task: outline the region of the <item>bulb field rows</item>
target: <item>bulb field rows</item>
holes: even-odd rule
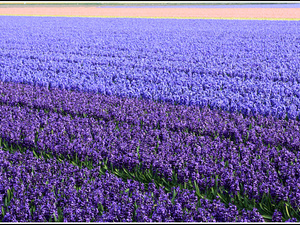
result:
[[[300,221],[300,64],[300,33],[298,21],[186,20],[163,19],[59,18],[1,16],[0,50],[0,221],[5,222],[189,222],[291,222]]]

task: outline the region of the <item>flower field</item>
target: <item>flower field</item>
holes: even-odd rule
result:
[[[300,38],[299,21],[241,20],[179,20],[171,19],[22,17],[0,16],[0,79],[0,221],[7,222],[198,222],[300,222]]]

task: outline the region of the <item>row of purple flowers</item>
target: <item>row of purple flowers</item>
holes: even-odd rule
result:
[[[179,131],[186,132],[197,135],[219,136],[233,139],[237,142],[242,142],[246,139],[252,143],[255,143],[274,146],[280,145],[296,152],[300,146],[300,122],[293,120],[280,120],[270,116],[264,117],[259,115],[255,117],[245,117],[236,113],[230,113],[206,108],[177,106],[140,99],[132,99],[78,92],[71,92],[66,90],[41,88],[23,84],[7,83],[0,82],[0,102],[8,105],[15,106],[20,105],[37,109],[44,109],[63,114],[67,113],[73,116],[86,117],[93,118],[97,120],[101,119],[105,121],[117,121],[126,123],[130,125],[141,126],[158,129],[163,128],[173,131]]]
[[[228,222],[232,221],[249,222],[258,222],[264,220],[257,210],[238,212],[236,206],[232,205],[228,208],[218,200],[210,201],[203,199],[198,200],[195,191],[183,190],[179,188],[173,188],[171,193],[165,193],[162,188],[156,188],[155,183],[150,183],[146,189],[144,184],[130,180],[125,182],[120,178],[108,173],[101,175],[99,167],[92,170],[77,167],[67,162],[60,163],[55,159],[50,159],[46,162],[42,159],[35,157],[30,150],[24,154],[18,152],[11,154],[0,149],[0,177],[1,181],[0,188],[0,207],[2,211],[0,222],[45,222],[49,221],[74,222],[170,222]],[[280,217],[277,212],[274,218]]]
[[[282,118],[286,117],[296,119],[300,115],[299,62],[299,36],[298,21],[257,21],[193,20],[163,20],[130,19],[64,18],[50,18],[2,17],[1,24],[3,31],[0,35],[0,80],[54,87],[127,97],[142,98],[185,105],[208,106],[232,112],[239,111],[246,115],[270,115]]]
[[[284,121],[261,117],[257,120],[227,113],[219,112],[207,109],[194,114],[188,114],[189,110],[198,109],[194,107],[176,106],[183,111],[180,119],[178,114],[172,116],[186,125],[186,119],[194,115],[201,124],[203,131],[196,134],[197,128],[192,132],[186,132],[186,129],[174,129],[168,126],[158,126],[150,122],[143,124],[130,122],[125,119],[121,120],[117,117],[112,117],[113,110],[107,110],[106,120],[100,117],[93,118],[90,114],[81,117],[75,113],[77,106],[69,97],[70,106],[64,110],[57,112],[52,107],[52,92],[64,99],[62,90],[37,90],[30,92],[26,89],[25,93],[38,93],[40,97],[39,101],[48,106],[48,113],[43,110],[43,105],[38,105],[35,98],[28,98],[17,96],[17,91],[31,87],[18,84],[10,89],[14,94],[7,92],[1,101],[0,133],[2,138],[13,143],[18,143],[28,147],[38,147],[40,151],[44,151],[58,156],[62,155],[81,160],[89,160],[96,164],[105,160],[116,168],[123,168],[133,171],[138,165],[140,170],[145,171],[151,169],[154,173],[164,177],[169,181],[176,180],[180,183],[195,181],[202,192],[217,185],[220,192],[236,195],[240,194],[260,201],[266,193],[277,203],[288,200],[296,210],[299,203],[297,196],[300,191],[298,185],[300,179],[298,142],[284,142],[275,140],[282,135],[285,139],[292,135],[296,138],[295,132],[300,123],[294,120]],[[125,99],[120,99],[113,97],[98,96],[104,102],[103,107],[117,108],[133,106],[131,111],[133,119],[141,116],[134,116],[134,100],[130,100],[128,105]],[[165,108],[171,109],[175,107],[167,104],[149,103],[140,108],[151,114]],[[235,133],[225,136],[226,124],[230,124]],[[73,92],[73,100],[80,99],[79,95],[85,94]],[[19,107],[17,98],[24,100],[23,107]],[[94,108],[86,106],[92,114]],[[253,122],[253,128],[251,128],[249,121]],[[95,99],[89,99],[96,105]],[[73,116],[67,113],[73,111]],[[247,136],[242,136],[241,130]]]

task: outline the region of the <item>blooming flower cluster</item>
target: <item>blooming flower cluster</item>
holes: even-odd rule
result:
[[[274,203],[289,200],[296,211],[300,203],[297,197],[300,192],[299,188],[300,171],[299,134],[300,122],[293,120],[281,120],[270,117],[259,116],[255,118],[205,108],[178,106],[141,100],[74,92],[57,89],[49,89],[20,84],[1,83],[0,104],[0,135],[4,140],[31,148],[37,147],[41,151],[82,161],[89,160],[96,166],[104,161],[116,168],[132,171],[137,167],[142,171],[152,170],[156,174],[163,177],[170,182],[175,180],[179,183],[196,182],[200,192],[204,192],[208,189],[216,187],[219,192],[231,196],[240,194],[247,198],[262,201],[264,195],[268,194]],[[278,220],[278,215],[274,214],[274,220]],[[70,103],[65,105],[64,100]],[[102,114],[96,114],[101,110]]]
[[[208,106],[232,112],[239,111],[246,115],[253,114],[270,115],[282,118],[288,117],[296,119],[300,112],[300,93],[299,34],[299,21],[274,21],[174,20],[124,19],[72,18],[50,18],[1,17],[0,25],[2,30],[0,37],[0,80],[25,83],[48,87],[60,87],[69,90],[79,90],[116,96],[143,98],[179,104],[203,106]]]
[[[281,221],[294,222],[300,219],[300,123],[297,119],[300,113],[299,21],[287,21],[164,20],[134,19],[60,18],[8,17],[2,16],[0,24],[0,70],[0,221],[29,221],[144,222],[244,222]]]
[[[178,188],[173,188],[171,193],[165,193],[162,188],[156,188],[155,183],[150,183],[147,188],[142,184],[136,181],[129,180],[125,182],[120,178],[108,173],[101,175],[98,168],[90,169],[81,169],[66,162],[60,163],[54,158],[46,162],[42,159],[37,159],[30,150],[25,154],[17,153],[11,154],[0,149],[0,164],[1,168],[0,175],[1,180],[0,191],[0,205],[2,212],[0,219],[4,222],[41,222],[50,221],[73,222],[174,222],[182,221],[191,222],[207,222],[241,221],[248,222],[263,221],[262,217],[256,210],[244,212],[240,215],[235,206],[227,207],[217,199],[212,202],[204,199],[198,200],[195,192]],[[251,218],[246,216],[252,214]]]

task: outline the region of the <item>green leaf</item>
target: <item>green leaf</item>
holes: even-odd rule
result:
[[[196,190],[196,194],[197,196],[201,197],[200,191],[198,186],[195,180],[194,181],[195,188]]]
[[[171,201],[174,206],[175,202],[176,201],[174,201],[177,194],[174,188],[173,191],[173,196],[171,200]]]
[[[8,201],[10,201],[11,197],[10,189],[8,189],[7,192]]]
[[[265,219],[272,220],[272,216],[268,215],[263,215],[261,216]]]
[[[271,214],[272,212],[264,205],[266,204],[260,203],[259,204],[260,208],[264,211],[265,214]]]
[[[225,168],[229,166],[229,164],[228,159],[226,162],[225,160],[225,165],[224,166]]]
[[[102,215],[103,209],[103,205],[100,203],[98,203],[98,209],[101,213]]]
[[[220,193],[217,193],[217,196],[219,196],[221,200],[227,204],[228,204],[228,203]]]
[[[140,178],[141,181],[145,181],[146,179],[146,177],[142,174],[138,174],[140,175],[136,177]]]
[[[56,217],[55,213],[53,213],[55,223],[56,222],[58,222],[57,218]]]
[[[213,186],[212,188],[211,186],[211,192],[213,195],[214,197],[216,195],[216,191]]]
[[[123,170],[126,174],[130,175],[130,173],[127,169],[123,169]]]
[[[35,151],[34,149],[33,152],[33,153],[36,158],[39,158],[36,152]]]
[[[58,211],[58,220],[59,222],[63,222],[63,216],[61,208],[59,206]]]
[[[287,204],[285,204],[285,208],[288,216],[290,219],[291,217],[288,210]]]
[[[135,200],[134,205],[135,209],[139,208],[138,207],[136,203],[136,202]]]

